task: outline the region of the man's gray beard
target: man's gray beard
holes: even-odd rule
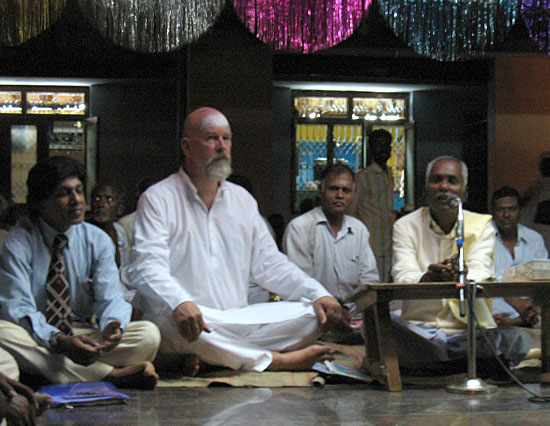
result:
[[[231,175],[232,171],[231,165],[231,161],[230,157],[225,154],[217,154],[210,159],[206,166],[206,175],[209,180],[218,182],[227,179]]]

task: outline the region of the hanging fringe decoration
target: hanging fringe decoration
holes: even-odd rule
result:
[[[256,37],[278,50],[302,53],[308,53],[333,46],[349,37],[361,23],[364,13],[370,5],[372,0],[233,0],[234,8],[240,19]]]
[[[491,46],[498,41],[502,41],[510,28],[514,23],[518,12],[519,0],[380,0],[380,10],[396,35],[401,38],[418,53],[442,61],[452,61],[478,53],[483,53],[486,47]]]
[[[550,0],[522,0],[521,9],[522,16],[530,36],[536,43],[540,49],[550,55]]]
[[[225,4],[224,0],[78,0],[84,14],[103,36],[109,39],[117,45],[146,53],[157,53],[170,51],[196,40],[211,27],[222,10]]]
[[[57,21],[66,5],[67,0],[0,0],[0,45],[5,46],[15,46],[21,44],[34,37],[49,27],[56,21]]]

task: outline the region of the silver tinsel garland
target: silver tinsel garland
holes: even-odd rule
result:
[[[147,53],[155,53],[171,51],[196,40],[211,27],[222,10],[225,4],[224,0],[78,0],[84,14],[103,36],[120,46]]]
[[[519,0],[380,0],[380,10],[396,35],[402,39],[417,52],[441,61],[452,61],[478,53],[482,53],[486,47],[493,45],[496,41],[502,41],[515,20],[518,12]]]

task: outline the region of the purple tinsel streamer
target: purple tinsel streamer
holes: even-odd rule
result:
[[[550,55],[550,0],[522,0],[521,9],[522,16],[530,36],[536,43],[540,49]]]
[[[372,0],[233,0],[234,9],[241,20],[256,37],[278,50],[308,53],[331,47],[352,35],[362,21],[364,13],[370,5]]]
[[[417,52],[441,61],[452,61],[475,54],[482,53],[486,47],[491,46],[497,41],[502,41],[510,28],[515,21],[520,0],[380,0],[380,9],[395,34],[402,39]]]

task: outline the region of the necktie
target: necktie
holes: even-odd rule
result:
[[[70,315],[71,311],[70,304],[70,288],[69,283],[65,274],[65,263],[62,250],[66,247],[68,240],[64,234],[58,234],[54,239],[52,256],[48,272],[46,283],[47,302],[46,307],[46,318],[48,323],[54,326],[66,335],[72,335],[72,331]]]

